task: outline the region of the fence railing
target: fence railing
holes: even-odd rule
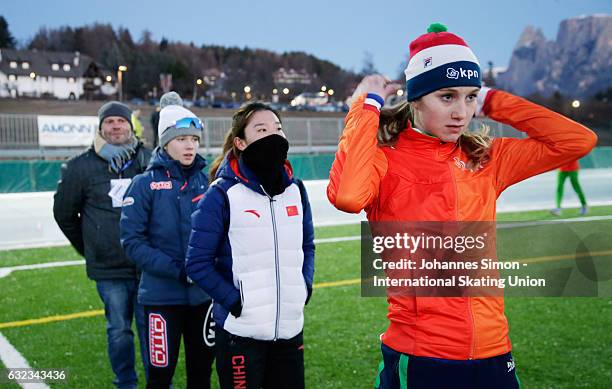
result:
[[[68,157],[79,152],[84,148],[74,148],[43,147],[39,145],[37,115],[6,114],[2,113],[0,117],[0,158],[57,158]],[[291,152],[298,153],[314,153],[335,152],[344,124],[343,118],[307,118],[292,117],[283,119],[283,128],[291,144]],[[227,117],[204,118],[204,132],[200,151],[205,154],[213,155],[219,152],[223,144],[225,135],[231,124],[231,118]],[[524,134],[507,125],[486,119],[473,119],[470,128],[475,129],[486,123],[494,137],[524,137]]]
[[[0,114],[0,148],[25,148],[38,147],[38,124],[37,115],[2,114]]]

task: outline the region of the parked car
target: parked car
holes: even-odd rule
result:
[[[315,92],[317,93],[309,92],[304,92],[295,97],[291,102],[291,106],[318,106],[323,105],[328,103],[328,95],[324,92]]]
[[[329,103],[327,104],[313,107],[315,112],[341,112],[341,107],[339,107],[335,104]]]
[[[140,106],[145,105],[145,101],[143,99],[135,97],[135,98],[130,99],[128,102],[130,105],[136,106]]]

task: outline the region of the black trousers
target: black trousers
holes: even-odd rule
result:
[[[204,304],[196,306],[179,305],[159,306],[145,306],[145,312],[147,323],[148,349],[149,355],[149,374],[147,388],[162,388],[166,389],[170,387],[179,355],[181,336],[183,340],[185,349],[187,388],[210,388],[210,379],[215,352],[214,335],[214,326],[211,315],[211,301]]]
[[[305,388],[304,377],[304,359],[303,332],[290,339],[280,339],[276,341],[262,341],[233,335],[218,327],[216,333],[216,366],[221,389],[239,388],[246,389],[301,389]]]
[[[398,352],[381,343],[383,361],[379,367],[379,374],[375,383],[375,389],[398,389],[402,388],[419,389],[427,389],[431,388],[440,389],[520,389],[521,385],[516,370],[514,359],[510,353],[484,359],[468,360],[452,360],[436,358],[415,356]]]

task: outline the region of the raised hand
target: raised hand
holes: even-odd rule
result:
[[[361,95],[365,93],[374,93],[386,100],[388,96],[394,94],[401,88],[400,84],[391,82],[387,77],[379,74],[372,74],[364,77],[355,90],[350,99],[350,104]]]

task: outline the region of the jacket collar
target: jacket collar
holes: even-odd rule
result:
[[[206,165],[206,160],[200,155],[196,153],[193,165],[188,169],[183,169],[183,168],[179,161],[172,159],[163,148],[157,147],[153,152],[153,154],[147,170],[164,169],[168,172],[169,176],[175,178],[188,178],[201,171]]]
[[[459,147],[457,143],[444,142],[437,138],[425,134],[412,128],[410,125],[400,134],[394,147],[398,149],[409,148],[413,152],[422,155],[429,156],[438,160],[445,160],[451,157]]]

